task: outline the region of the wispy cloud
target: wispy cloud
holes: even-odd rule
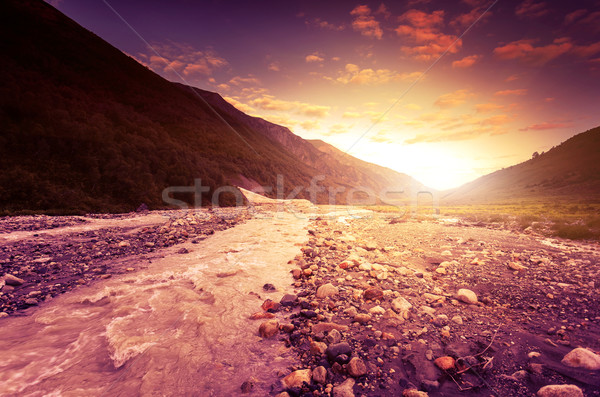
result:
[[[540,17],[547,14],[549,11],[549,6],[544,2],[537,2],[534,0],[525,0],[515,8],[515,13],[518,17],[525,18],[525,17],[534,18]]]
[[[578,9],[566,15],[564,21],[565,25],[569,25],[576,21],[578,19],[585,15],[588,11],[585,9]]]
[[[515,89],[511,90],[506,90],[498,91],[494,93],[494,96],[512,96],[510,95],[521,96],[527,94],[528,89]]]
[[[172,42],[164,43],[156,43],[152,45],[153,47],[160,56],[153,52],[149,54],[137,53],[136,59],[154,71],[168,78],[178,80],[180,76],[187,78],[201,78],[205,79],[212,75],[216,70],[229,67],[229,63],[210,48],[199,50],[188,44]]]
[[[330,108],[329,106],[318,105],[294,101],[288,101],[277,99],[271,95],[263,95],[262,97],[251,100],[250,105],[258,109],[274,111],[283,111],[290,112],[310,117],[322,118],[328,116]]]
[[[564,37],[555,39],[553,43],[543,46],[534,46],[536,40],[530,39],[526,39],[515,41],[500,47],[495,48],[493,52],[498,59],[507,60],[520,60],[534,66],[541,66],[554,59],[568,52],[574,47],[569,38]]]
[[[405,73],[401,73],[388,69],[373,69],[369,68],[361,69],[358,65],[352,64],[346,64],[343,70],[339,71],[337,77],[324,77],[328,80],[334,81],[338,83],[346,84],[369,85],[384,84],[395,81],[414,81],[422,74],[419,72]]]
[[[476,113],[487,113],[502,109],[505,107],[504,106],[493,103],[483,103],[481,104],[476,104],[475,107]]]
[[[456,91],[442,95],[433,103],[440,108],[450,108],[458,106],[465,103],[468,99],[474,97],[475,94],[465,89],[461,89]]]
[[[482,57],[479,55],[471,55],[463,58],[459,60],[452,62],[452,67],[455,68],[467,68],[472,66]]]
[[[343,31],[346,27],[342,24],[338,25],[329,22],[320,18],[315,18],[313,19],[305,21],[307,25],[317,27],[321,29],[335,31]]]
[[[535,130],[533,131],[545,130],[563,128],[570,127],[572,123],[556,122],[541,122],[543,123],[529,125],[529,126],[519,129],[520,131],[524,131]]]

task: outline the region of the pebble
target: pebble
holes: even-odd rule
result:
[[[509,262],[508,267],[509,269],[517,271],[520,271],[528,269],[527,267],[516,262]]]
[[[434,364],[439,368],[446,371],[455,368],[455,359],[449,356],[443,356],[436,359],[435,358]]]
[[[348,327],[344,325],[334,323],[330,322],[322,322],[317,324],[313,325],[311,330],[313,334],[318,334],[322,332],[328,332],[334,329],[338,330],[339,331],[347,331]]]
[[[312,372],[311,369],[305,369],[303,370],[298,370],[291,373],[282,379],[282,383],[285,388],[290,388],[301,387],[305,381],[307,384],[310,384],[312,376]]]
[[[339,289],[332,284],[331,283],[327,283],[327,284],[322,285],[317,289],[316,296],[318,299],[322,299],[334,296],[338,294],[339,293]]]
[[[246,394],[251,392],[254,387],[254,382],[251,380],[247,380],[249,381],[245,381],[241,386],[241,389],[242,393]]]
[[[578,387],[574,385],[548,385],[541,388],[537,393],[537,397],[584,397],[582,390]]]
[[[367,373],[367,369],[365,364],[363,360],[357,357],[353,357],[349,362],[347,365],[347,371],[349,375],[356,378],[364,375]]]
[[[414,389],[405,389],[402,394],[402,397],[428,397],[428,393]]]
[[[352,378],[348,378],[341,384],[337,386],[333,387],[333,397],[354,397],[355,395],[353,391],[353,388],[355,384],[355,380]]]
[[[452,317],[451,321],[458,325],[462,325],[463,324],[463,320],[461,316],[459,315],[457,315]]]
[[[270,320],[263,322],[259,327],[259,335],[264,338],[269,338],[277,334],[279,330],[279,322],[276,320]]]
[[[324,384],[326,383],[327,379],[327,372],[326,368],[322,366],[317,366],[312,372],[312,378],[315,383]]]
[[[590,370],[600,370],[600,355],[596,354],[588,349],[582,348],[575,348],[566,355],[564,357],[561,362],[563,364],[570,367],[582,368]]]
[[[399,298],[394,299],[391,304],[393,310],[400,314],[409,310],[412,308],[412,304],[402,297],[397,297]]]
[[[344,313],[349,316],[351,317],[355,317],[358,313],[358,310],[354,307],[352,306],[344,310]]]
[[[365,300],[381,300],[383,297],[383,290],[379,288],[375,287],[372,287],[365,290],[363,296]]]
[[[341,340],[342,336],[340,332],[338,330],[334,329],[328,333],[326,340],[327,338],[327,342],[328,342],[331,344],[339,343]]]
[[[298,268],[294,268],[296,269],[291,270],[292,275],[294,278],[295,279],[300,279],[302,276],[302,270]]]
[[[373,314],[374,315],[383,315],[386,311],[384,308],[378,305],[376,306],[375,306],[370,309],[369,308],[369,313]]]
[[[476,304],[478,303],[478,299],[476,294],[472,291],[468,289],[459,289],[456,296],[458,300],[468,304]]]
[[[22,279],[11,274],[6,273],[4,277],[5,284],[11,286],[20,286],[26,282]]]
[[[310,345],[310,352],[313,354],[324,354],[327,349],[327,344],[323,342],[312,341]]]
[[[353,320],[361,324],[364,324],[370,321],[372,317],[371,316],[371,315],[364,313],[360,313],[356,315]]]
[[[439,314],[434,318],[433,323],[438,327],[443,327],[447,325],[449,321],[448,316],[444,314]]]
[[[367,263],[362,263],[364,264],[360,264],[358,268],[363,271],[370,271],[372,270],[372,266],[371,265]]]
[[[336,357],[343,354],[346,355],[350,356],[352,353],[352,349],[349,344],[345,342],[340,342],[342,343],[333,344],[328,347],[326,351],[326,355],[330,361],[334,361]]]
[[[286,294],[281,298],[280,303],[281,306],[293,306],[296,302],[298,299],[297,295],[291,294]]]

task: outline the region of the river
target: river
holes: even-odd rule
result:
[[[224,396],[238,394],[243,381],[253,378],[255,385],[252,395],[266,395],[278,378],[277,372],[292,364],[291,355],[277,339],[262,340],[257,333],[260,322],[249,320],[249,315],[259,310],[264,298],[279,300],[291,283],[289,260],[299,253],[307,238],[308,217],[281,212],[269,216],[256,217],[225,231],[220,232],[198,244],[185,243],[165,250],[163,258],[154,259],[147,269],[95,283],[53,299],[30,311],[27,316],[1,319],[0,395],[5,396],[192,396]],[[278,287],[277,291],[266,293],[262,287],[267,282]],[[190,251],[186,254],[175,254],[182,246]]]

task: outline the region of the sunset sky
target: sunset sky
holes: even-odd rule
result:
[[[434,188],[443,189],[457,186],[477,177],[530,158],[533,151],[545,151],[577,133],[600,125],[600,2],[591,1],[498,0],[430,1],[426,0],[374,2],[326,1],[191,1],[63,0],[49,2],[68,16],[166,78],[220,93],[240,110],[286,126],[305,139],[322,139],[355,156],[408,174]],[[449,48],[448,52],[411,89],[407,89]],[[483,14],[461,39],[456,40]]]

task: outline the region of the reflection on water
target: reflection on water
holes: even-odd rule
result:
[[[76,396],[189,395],[216,396],[237,394],[242,383],[252,377],[257,379],[254,395],[266,395],[271,384],[276,381],[276,371],[289,365],[285,349],[275,340],[262,340],[257,336],[258,322],[248,320],[248,316],[259,309],[262,300],[256,297],[279,299],[284,290],[266,294],[261,287],[268,282],[284,288],[290,284],[288,260],[300,252],[299,245],[306,240],[307,220],[287,214],[279,214],[273,219],[256,219],[219,233],[197,245],[185,244],[191,253],[183,255],[175,254],[176,247],[166,257],[152,263],[147,270],[102,282],[55,299],[27,317],[3,319],[0,324],[2,330],[0,372],[1,395],[38,396]]]

